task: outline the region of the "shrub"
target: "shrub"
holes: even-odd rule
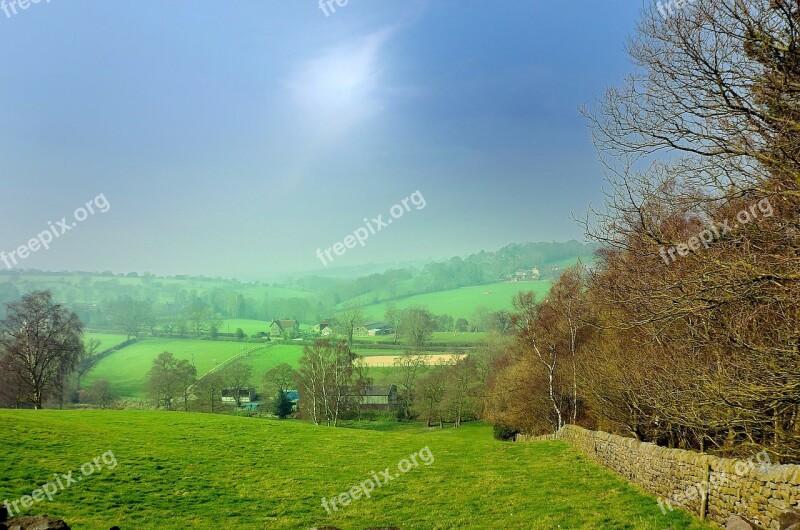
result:
[[[519,429],[518,429],[501,424],[495,424],[493,427],[494,438],[498,440],[505,441],[513,441],[516,435],[520,433]]]

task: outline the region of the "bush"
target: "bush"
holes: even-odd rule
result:
[[[273,407],[273,411],[276,416],[281,419],[287,418],[292,412],[293,405],[291,401],[283,390],[279,390]]]
[[[520,433],[519,429],[518,429],[501,424],[495,424],[493,427],[494,438],[498,440],[505,441],[514,441],[516,434]]]

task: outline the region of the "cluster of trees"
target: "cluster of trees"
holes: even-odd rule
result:
[[[485,383],[496,352],[500,349],[499,345],[508,341],[503,337],[498,335],[493,337],[478,350],[465,356],[454,355],[449,359],[442,359],[432,365],[428,363],[426,357],[412,352],[407,352],[395,361],[399,379],[399,395],[402,402],[397,416],[401,419],[425,421],[427,425],[450,423],[459,428],[462,422],[477,419],[484,415],[484,405],[488,397]]]
[[[482,251],[464,258],[456,257],[446,261],[428,264],[420,269],[411,267],[367,275],[353,280],[336,279],[316,276],[304,277],[293,281],[291,286],[319,294],[325,305],[335,306],[347,301],[357,301],[362,305],[387,301],[400,297],[468,286],[481,285],[503,280],[518,270],[536,267],[542,270],[544,279],[554,277],[559,263],[590,255],[598,248],[595,243],[583,243],[576,241],[565,242],[512,244],[494,252]]]
[[[538,307],[525,297],[518,299],[516,349],[503,354],[492,371],[489,416],[498,423],[540,433],[570,421],[612,430],[661,444],[734,454],[750,454],[765,449],[784,462],[800,462],[800,265],[800,103],[800,5],[790,0],[721,1],[693,3],[667,19],[647,11],[629,50],[640,68],[625,86],[612,89],[590,116],[610,169],[607,208],[586,226],[590,235],[604,244],[596,269],[570,271]]]
[[[463,422],[481,417],[486,397],[485,379],[492,363],[493,354],[497,349],[495,344],[467,356],[457,356],[429,365],[427,356],[408,351],[396,360],[399,404],[396,413],[397,419],[426,421],[428,425],[450,423],[458,427]],[[362,359],[351,351],[346,341],[317,340],[313,345],[306,346],[297,371],[292,370],[288,365],[279,366],[268,373],[266,379],[267,387],[277,391],[276,411],[282,392],[294,385],[300,391],[300,416],[319,425],[337,426],[341,419],[361,417],[365,411],[364,392],[374,384]],[[496,341],[504,341],[501,336]]]
[[[192,410],[205,411],[213,413],[220,410],[222,391],[226,390],[230,392],[237,407],[241,406],[241,391],[249,389],[254,371],[251,364],[236,362],[198,378],[196,367],[186,359],[176,359],[171,352],[163,352],[154,360],[148,375],[148,392],[157,407],[175,411],[179,407],[185,411]]]
[[[313,345],[305,346],[296,379],[300,393],[299,406],[302,416],[318,425],[337,426],[340,419],[352,411],[360,412],[362,402],[360,398],[364,390],[371,385],[371,380],[367,376],[367,369],[362,360],[352,353],[346,340],[335,341],[325,340],[317,340]]]
[[[234,280],[186,277],[160,278],[148,273],[141,275],[134,273],[127,274],[55,273],[32,271],[0,271],[0,305],[15,300],[23,294],[39,290],[50,290],[54,299],[74,310],[88,328],[103,328],[116,325],[112,308],[120,300],[147,301],[157,319],[162,322],[171,319],[180,320],[185,309],[198,300],[208,305],[212,314],[220,318],[270,320],[290,315],[304,322],[312,322],[332,313],[333,305],[324,303],[323,297],[303,293],[279,295],[260,282],[244,283]],[[191,333],[191,328],[187,325],[183,334]]]

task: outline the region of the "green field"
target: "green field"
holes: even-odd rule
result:
[[[249,337],[258,333],[261,332],[269,333],[271,322],[258,320],[238,319],[228,319],[222,321],[222,325],[220,328],[220,332],[229,333],[235,333],[237,328],[241,328],[245,334]]]
[[[145,396],[148,372],[151,368],[153,360],[164,351],[172,352],[177,359],[186,359],[194,362],[199,376],[204,374],[218,364],[240,353],[245,349],[257,346],[256,344],[246,344],[235,342],[222,342],[181,339],[147,339],[117,351],[101,360],[98,364],[85,378],[86,384],[91,385],[93,381],[100,379],[108,380],[112,391],[121,396],[140,398]]]
[[[490,311],[513,310],[512,301],[516,294],[523,291],[533,291],[537,293],[537,299],[542,299],[547,293],[551,286],[551,282],[547,280],[526,282],[503,282],[481,286],[475,286],[418,295],[396,300],[392,303],[400,309],[413,305],[420,305],[425,307],[435,314],[447,314],[456,319],[462,317],[469,320],[477,308],[482,306]],[[378,320],[383,319],[387,305],[385,302],[362,307],[362,311],[370,318]]]
[[[22,513],[46,513],[66,520],[74,530],[105,530],[114,525],[130,529],[303,529],[330,524],[347,530],[396,525],[404,530],[465,528],[566,529],[709,529],[677,510],[664,517],[653,497],[643,494],[612,473],[592,463],[563,442],[503,443],[492,440],[490,427],[479,424],[444,430],[394,424],[388,429],[325,428],[291,420],[278,421],[215,415],[150,411],[32,411],[0,410],[0,473],[3,477],[0,498],[15,501],[53,479],[55,472],[82,479]],[[328,515],[321,500],[334,498],[386,468],[397,477],[374,489],[369,498],[362,496]],[[398,463],[427,447],[417,466],[401,474]],[[96,471],[84,477],[79,468],[100,456]]]
[[[260,385],[264,375],[267,371],[282,363],[286,363],[296,369],[299,361],[303,353],[303,346],[287,344],[275,344],[266,347],[244,357],[239,362],[249,364],[253,366],[253,372],[252,383],[257,386]]]
[[[96,333],[84,333],[83,337],[84,343],[88,343],[89,340],[98,340],[100,344],[97,350],[97,354],[101,352],[117,345],[127,340],[127,336],[118,334]]]

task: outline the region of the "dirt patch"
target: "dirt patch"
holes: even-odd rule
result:
[[[366,356],[363,359],[366,366],[375,367],[390,367],[394,366],[394,360],[402,356]],[[429,355],[423,355],[428,365],[435,365],[441,361],[451,363],[454,356],[453,354],[433,354]],[[462,353],[455,356],[459,359],[466,357]]]

